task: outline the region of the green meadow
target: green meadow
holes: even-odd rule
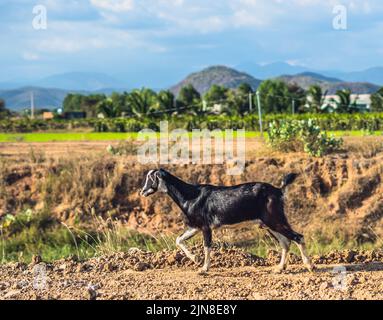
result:
[[[60,142],[83,141],[111,141],[132,140],[136,140],[138,136],[138,133],[123,133],[107,132],[103,133],[93,132],[42,132],[40,133],[0,133],[0,143],[9,142]],[[332,131],[327,134],[332,134],[338,137],[360,137],[368,135],[374,135],[378,136],[383,134],[381,131],[377,132],[355,131]],[[249,131],[245,133],[247,138],[255,138],[261,136],[259,132]],[[158,132],[157,134],[152,134],[159,136]]]

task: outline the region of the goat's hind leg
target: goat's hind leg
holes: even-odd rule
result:
[[[309,271],[313,271],[315,268],[310,259],[306,251],[306,248],[304,239],[303,235],[300,234],[295,232],[289,228],[285,228],[280,231],[284,233],[283,237],[284,236],[288,238],[287,239],[294,241],[297,245],[301,253],[302,259],[305,266]]]
[[[286,269],[287,263],[287,255],[290,247],[291,241],[286,237],[278,232],[274,231],[273,231],[269,229],[269,233],[278,241],[282,249],[282,254],[280,263],[275,269],[275,273],[279,273]]]
[[[204,264],[202,268],[199,273],[201,274],[205,274],[209,271],[211,263],[210,258],[211,249],[212,241],[212,230],[209,228],[205,228],[207,229],[203,229],[204,243],[204,249],[205,257]]]
[[[196,256],[194,255],[189,251],[184,243],[186,241],[190,239],[198,233],[199,231],[198,229],[190,228],[184,234],[180,236],[176,239],[176,245],[184,252],[187,257],[195,263],[198,264],[198,262]]]
[[[311,272],[315,270],[315,266],[312,263],[306,251],[305,241],[304,240],[303,235],[302,237],[299,241],[295,241],[301,253],[303,263],[307,269]]]

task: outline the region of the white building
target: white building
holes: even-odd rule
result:
[[[352,94],[351,97],[351,104],[355,103],[358,108],[362,110],[367,110],[368,112],[371,108],[371,95],[369,94]],[[339,104],[340,100],[337,95],[328,95],[324,97],[324,102],[322,106],[322,110],[328,107],[330,107],[335,110],[337,107],[337,101]]]

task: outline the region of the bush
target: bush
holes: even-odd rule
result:
[[[343,143],[342,139],[337,139],[333,137],[328,137],[326,133],[321,131],[320,127],[317,125],[316,121],[311,119],[307,120],[279,121],[272,122],[269,126],[268,135],[269,133],[269,143],[274,149],[286,152],[293,151],[303,151],[315,157],[319,157],[339,149]]]

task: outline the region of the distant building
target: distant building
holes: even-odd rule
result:
[[[369,94],[352,94],[351,97],[351,104],[355,104],[357,108],[361,111],[370,111],[371,109],[371,95]],[[322,106],[322,109],[329,109],[333,111],[337,110],[337,102],[339,103],[340,101],[338,96],[336,95],[328,95],[324,97],[324,102]]]
[[[43,112],[43,120],[50,120],[54,119],[54,114],[51,112]]]
[[[79,119],[85,119],[86,117],[86,112],[64,112],[63,115],[64,119],[68,120]]]

